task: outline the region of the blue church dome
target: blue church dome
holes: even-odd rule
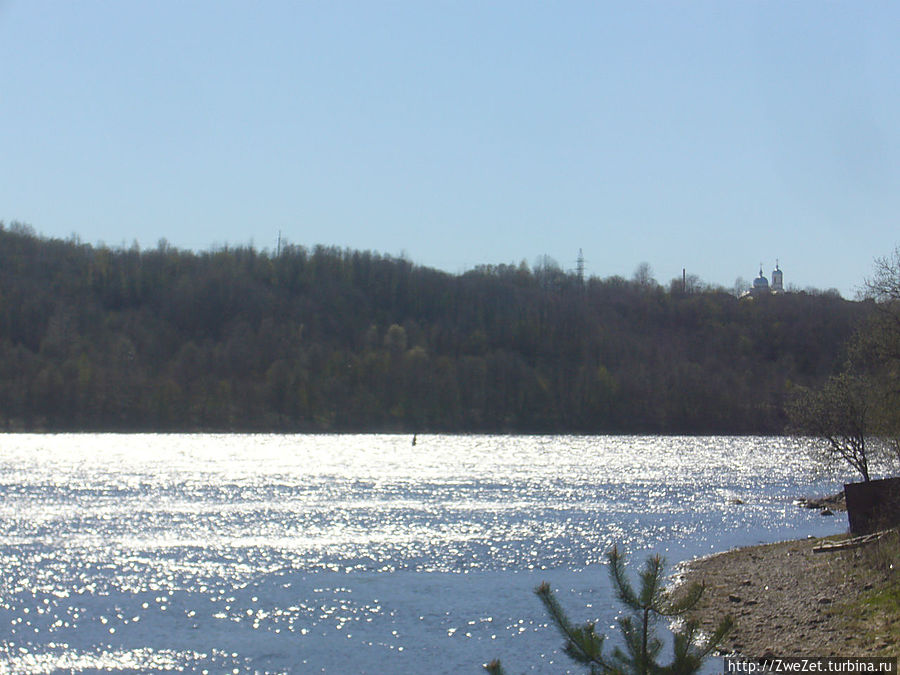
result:
[[[763,274],[762,269],[760,269],[760,273],[758,277],[753,281],[753,285],[754,289],[765,290],[769,288],[769,283],[767,279]]]

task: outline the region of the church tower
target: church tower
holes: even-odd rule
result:
[[[783,285],[783,274],[781,270],[777,261],[776,262],[776,266],[772,273],[772,277],[771,290],[774,293],[780,293],[784,292]]]

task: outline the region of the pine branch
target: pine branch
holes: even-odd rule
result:
[[[614,545],[607,557],[610,565],[610,571],[614,584],[617,598],[633,610],[638,610],[641,606],[635,593],[631,585],[626,576],[624,568],[624,557],[618,552],[618,548]]]
[[[640,595],[636,594],[625,573],[624,558],[615,546],[608,555],[610,570],[617,596],[632,612],[618,620],[625,650],[617,645],[608,657],[603,656],[604,636],[596,633],[594,622],[576,625],[571,622],[547,583],[542,584],[534,591],[541,600],[555,625],[565,639],[564,652],[574,661],[588,667],[592,675],[693,675],[699,670],[704,660],[722,641],[733,625],[730,616],[721,622],[714,633],[701,645],[696,644],[699,623],[690,620],[674,635],[673,644],[674,657],[670,665],[664,666],[657,661],[665,643],[656,635],[655,627],[660,617],[682,615],[696,605],[704,590],[701,584],[692,584],[683,596],[673,602],[663,585],[664,561],[659,555],[649,558],[639,574],[641,581]],[[500,662],[495,660],[483,667],[492,675],[505,675]]]
[[[666,617],[674,617],[682,615],[688,612],[696,606],[705,591],[705,587],[702,583],[696,582],[691,584],[677,600],[672,600],[670,596],[667,598],[668,604],[660,614]]]
[[[726,635],[731,632],[734,627],[734,619],[730,616],[726,616],[719,624],[714,632],[708,639],[704,645],[699,651],[703,658],[713,652],[723,641]]]
[[[574,626],[568,618],[548,585],[545,581],[535,590],[557,627],[567,641],[564,650],[573,660],[585,664],[594,664],[601,667],[604,671],[608,671],[609,667],[603,659],[602,652],[605,636],[596,634],[594,623],[587,623],[582,626]]]
[[[640,572],[639,577],[641,581],[640,603],[641,609],[650,609],[657,610],[660,606],[660,598],[662,587],[663,568],[664,564],[663,560],[658,554],[649,558]]]

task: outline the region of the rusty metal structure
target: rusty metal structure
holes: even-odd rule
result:
[[[844,488],[851,534],[856,535],[866,534],[893,527],[900,526],[900,477],[846,484]]]

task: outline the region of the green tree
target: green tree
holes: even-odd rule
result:
[[[708,655],[714,651],[733,627],[731,617],[724,618],[713,633],[704,641],[699,640],[699,623],[692,619],[683,621],[682,626],[673,636],[672,660],[667,666],[658,662],[664,643],[655,633],[660,619],[682,618],[696,606],[705,589],[700,583],[693,584],[676,598],[664,585],[664,560],[658,555],[649,557],[639,574],[641,588],[636,592],[625,572],[625,557],[614,547],[607,556],[617,599],[628,609],[628,615],[618,619],[625,649],[618,646],[604,654],[605,636],[596,632],[594,623],[573,625],[546,582],[535,590],[565,642],[564,651],[572,660],[588,669],[590,675],[639,675],[660,674],[685,675],[697,672]],[[504,671],[499,661],[493,661],[484,667],[491,675],[502,675]]]

